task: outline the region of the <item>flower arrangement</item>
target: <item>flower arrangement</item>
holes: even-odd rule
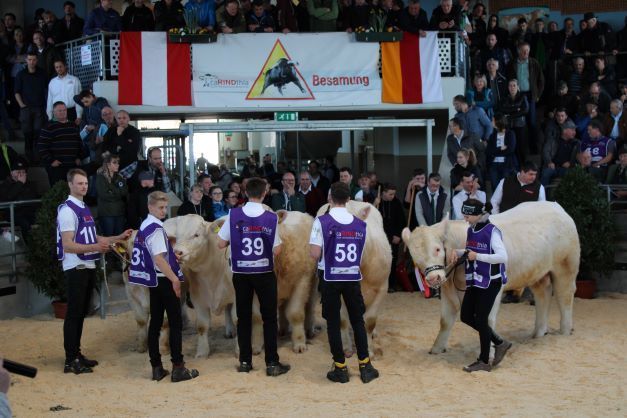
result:
[[[182,43],[204,43],[215,42],[218,36],[212,31],[205,27],[200,27],[198,21],[197,11],[192,9],[193,10],[184,9],[184,18],[187,26],[180,28],[173,28],[169,30],[169,38],[171,42]]]
[[[370,12],[369,19],[369,27],[358,26],[355,30],[355,39],[360,42],[396,42],[402,40],[403,35],[402,32],[396,32],[394,27],[386,25],[387,19],[387,15],[385,11],[374,7]]]

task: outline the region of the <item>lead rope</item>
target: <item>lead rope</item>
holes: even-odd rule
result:
[[[467,290],[458,288],[455,282],[455,274],[458,266],[466,262],[468,258],[468,256],[469,250],[465,250],[463,254],[459,257],[457,261],[453,266],[449,266],[449,270],[447,273],[445,269],[445,277],[449,278],[448,277],[453,273],[452,280],[454,286],[457,291],[464,292]]]

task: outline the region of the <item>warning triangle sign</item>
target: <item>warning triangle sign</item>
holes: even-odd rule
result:
[[[280,40],[278,38],[271,51],[247,96],[245,100],[315,100],[313,93],[298,69],[298,63],[293,62]]]

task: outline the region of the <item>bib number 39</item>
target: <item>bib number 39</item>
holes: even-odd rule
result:
[[[350,262],[355,262],[357,259],[357,245],[353,243],[347,245],[347,244],[340,243],[336,245],[335,254],[335,260],[338,262],[342,262],[346,260]]]
[[[252,254],[259,256],[263,254],[264,250],[263,239],[258,237],[254,239],[248,238],[244,238],[242,241],[242,255],[246,256],[250,256]]]

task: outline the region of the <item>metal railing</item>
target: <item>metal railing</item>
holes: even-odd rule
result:
[[[0,210],[5,209],[9,209],[9,217],[11,240],[11,251],[8,253],[4,253],[0,254],[0,258],[7,257],[11,257],[11,270],[8,272],[0,272],[0,277],[4,277],[8,276],[11,283],[17,283],[17,256],[25,254],[27,251],[17,251],[16,244],[15,217],[15,206],[23,206],[37,204],[41,204],[41,199],[31,199],[33,200],[16,201],[0,203]]]

